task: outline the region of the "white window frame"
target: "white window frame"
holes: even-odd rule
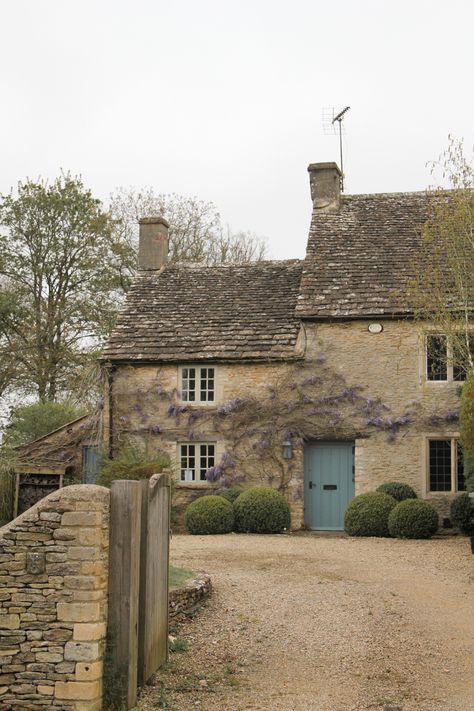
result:
[[[205,472],[210,468],[216,466],[217,456],[217,446],[216,442],[210,442],[184,441],[178,443],[178,480],[180,484],[199,485],[205,485],[210,483],[205,477]],[[186,479],[185,473],[187,470],[192,472],[192,479]],[[202,459],[205,459],[205,465],[202,466]],[[193,453],[191,453],[190,448],[194,448]],[[212,454],[208,449],[213,448]],[[203,450],[204,446],[208,451]]]
[[[451,383],[462,383],[465,381],[465,377],[459,378],[454,378],[453,349],[451,340],[447,335],[435,332],[424,335],[424,374],[427,383],[436,385],[437,384],[450,382]],[[428,360],[428,345],[430,337],[446,338],[446,379],[432,379],[429,377]]]
[[[458,475],[457,452],[457,445],[459,442],[459,435],[428,435],[426,438],[425,448],[426,468],[426,493],[433,496],[448,495],[464,491],[467,489],[458,489]],[[430,485],[430,441],[450,441],[450,460],[451,488],[448,490],[431,490]]]
[[[216,367],[205,365],[201,366],[193,365],[186,365],[179,368],[179,389],[181,402],[192,405],[213,405],[216,401]],[[194,381],[194,399],[190,399],[189,381]],[[194,371],[194,378],[190,377],[191,375],[190,371]],[[212,370],[212,377],[209,376],[209,370]],[[203,380],[205,383],[204,391],[202,388]],[[202,398],[203,390],[207,396]],[[208,386],[212,383],[212,387]]]

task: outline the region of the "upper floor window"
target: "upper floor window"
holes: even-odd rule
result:
[[[463,455],[461,446],[458,440],[454,438],[440,439],[428,439],[428,490],[431,492],[448,492],[465,491],[466,487],[465,483],[464,474]]]
[[[190,403],[207,403],[214,402],[215,398],[215,368],[211,367],[183,367],[181,370],[181,379],[180,388],[182,401]]]
[[[455,349],[446,335],[430,335],[426,336],[426,375],[428,381],[464,381],[467,369],[460,354],[457,354]]]

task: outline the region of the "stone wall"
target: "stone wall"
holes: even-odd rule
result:
[[[67,711],[99,711],[102,706],[102,662],[106,627],[107,579],[109,528],[109,490],[95,486],[71,486],[55,492],[0,530],[0,711],[55,709]]]
[[[452,493],[429,493],[427,483],[427,439],[435,437],[455,437],[459,435],[457,422],[440,424],[434,427],[426,423],[431,414],[442,416],[449,411],[459,409],[459,383],[427,381],[425,369],[425,339],[422,327],[410,321],[383,321],[383,331],[375,335],[368,332],[368,321],[309,324],[307,328],[307,352],[309,356],[323,352],[328,362],[351,383],[363,386],[366,398],[381,398],[395,415],[402,414],[409,403],[419,403],[413,423],[401,429],[393,441],[388,441],[386,431],[372,431],[369,437],[355,438],[355,484],[356,494],[372,490],[384,482],[392,480],[402,481],[412,486],[420,497],[425,498],[436,507],[441,516],[449,517],[449,504],[453,497]]]
[[[322,372],[325,378],[330,370],[334,376],[342,375],[349,386],[360,386],[363,397],[385,403],[391,416],[396,417],[403,414],[410,403],[417,402],[413,423],[400,429],[393,441],[388,441],[387,432],[367,427],[363,417],[357,423],[351,417],[343,419],[345,430],[330,427],[316,435],[318,439],[355,441],[355,494],[375,489],[380,483],[394,479],[410,484],[420,496],[433,502],[442,516],[447,516],[452,493],[431,494],[427,486],[427,440],[431,437],[457,437],[457,423],[439,423],[434,429],[425,424],[430,414],[444,414],[459,407],[458,382],[428,382],[425,371],[424,336],[420,325],[407,320],[384,320],[381,333],[370,334],[367,319],[344,322],[305,323],[302,341],[305,345],[305,357],[316,377]],[[182,530],[183,512],[189,502],[204,493],[212,493],[217,485],[206,483],[183,483],[178,480],[177,446],[180,441],[215,442],[217,461],[229,445],[220,432],[210,428],[210,424],[194,423],[190,436],[188,422],[193,406],[179,419],[167,417],[166,411],[170,401],[160,396],[163,390],[175,392],[179,385],[179,365],[120,367],[113,374],[113,398],[114,446],[118,447],[128,437],[145,440],[148,447],[165,450],[174,464],[175,480],[173,529]],[[216,363],[216,405],[222,404],[235,398],[263,394],[268,397],[268,386],[281,380],[294,366],[287,363]],[[292,476],[287,492],[292,518],[292,529],[298,529],[304,524],[304,446],[293,441]],[[261,473],[246,462],[244,487],[268,483]],[[104,423],[109,422],[109,400],[106,396]],[[104,435],[107,444],[109,432],[105,424]]]
[[[201,573],[194,578],[189,580],[182,586],[175,588],[169,590],[169,616],[173,617],[179,614],[190,610],[203,601],[211,594],[212,588],[211,579],[209,575],[205,573]]]
[[[178,443],[189,440],[189,431],[186,414],[178,423],[165,415],[170,401],[157,394],[164,390],[171,392],[179,387],[179,365],[154,366],[118,367],[113,376],[112,418],[114,425],[114,447],[118,448],[127,439],[142,441],[148,449],[165,451],[170,457],[172,474],[174,481],[172,517],[172,527],[175,532],[184,531],[184,511],[188,504],[203,493],[211,493],[218,488],[218,484],[206,483],[181,483],[178,478]],[[268,385],[285,376],[292,366],[287,363],[216,364],[216,404],[221,404],[235,398],[268,393]],[[300,529],[303,519],[303,500],[301,486],[303,475],[303,456],[301,451],[294,454],[294,474],[288,494],[292,517],[292,528]],[[229,445],[219,433],[198,422],[193,427],[193,440],[199,442],[214,442],[216,446],[216,464]],[[267,484],[261,472],[246,466],[244,487]],[[104,403],[104,446],[109,447],[109,412],[110,400],[107,391]],[[161,431],[158,435],[153,433],[157,425]],[[207,407],[200,404],[198,409]]]

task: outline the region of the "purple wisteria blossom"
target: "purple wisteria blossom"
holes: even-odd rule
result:
[[[219,466],[223,469],[230,468],[234,468],[236,467],[236,463],[235,461],[229,452],[224,452],[221,458]]]
[[[225,416],[237,411],[243,407],[248,402],[248,398],[243,398],[237,397],[223,404],[217,408],[217,414],[220,416]]]
[[[220,467],[212,467],[207,470],[205,474],[207,481],[211,482],[215,482],[216,481],[221,477],[222,473],[222,471]]]

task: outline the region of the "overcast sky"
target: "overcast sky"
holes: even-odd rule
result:
[[[0,192],[6,192],[22,178],[55,178],[61,169],[82,174],[86,185],[104,201],[116,186],[153,186],[156,191],[175,192],[213,201],[232,228],[250,230],[267,237],[272,258],[303,257],[311,211],[307,165],[311,162],[339,160],[338,139],[323,132],[322,110],[350,106],[345,123],[345,153],[346,193],[424,190],[431,181],[427,164],[446,148],[448,132],[464,139],[469,149],[474,141],[473,43],[474,5],[470,0],[252,0],[133,0],[4,0],[0,2],[1,109],[0,114]]]

